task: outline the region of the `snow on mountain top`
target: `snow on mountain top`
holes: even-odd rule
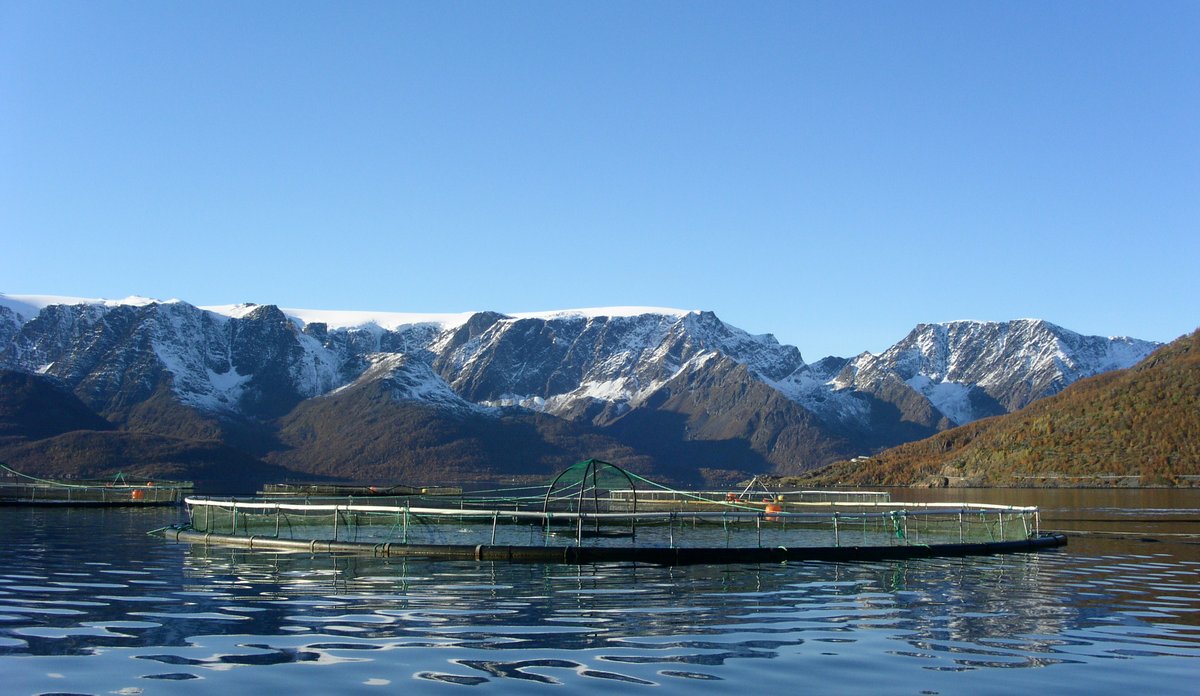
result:
[[[926,326],[943,326],[949,328],[960,326],[995,327],[1001,327],[1008,326],[1017,329],[1043,329],[1062,336],[1084,338],[1093,338],[1043,319],[1033,318],[1023,318],[1003,321],[959,320],[950,321],[938,324],[920,324],[918,328]],[[1103,337],[1112,341],[1125,342],[1145,343],[1145,341],[1124,335],[1108,335]]]
[[[448,313],[428,313],[280,308],[283,313],[306,324],[323,323],[330,329],[362,328],[374,325],[386,330],[393,331],[405,326],[424,324],[433,324],[444,330],[456,328],[466,323],[476,312]],[[691,313],[684,310],[649,307],[606,307],[595,308],[516,313],[505,315],[517,319],[541,319],[546,320],[566,318],[625,317],[639,316],[645,314],[658,314],[681,317]],[[244,317],[260,305],[246,304],[201,307],[201,309],[232,318]]]
[[[259,306],[253,303],[242,303],[244,304],[199,307],[199,309],[230,318],[243,318]]]
[[[24,296],[19,297],[0,294],[0,305],[9,309],[25,320],[29,319],[37,314],[40,308],[27,300],[28,298]]]
[[[373,325],[386,330],[396,330],[404,326],[419,324],[434,324],[444,329],[458,326],[465,323],[473,314],[472,312],[458,313],[423,313],[309,309],[295,308],[279,308],[283,313],[306,324],[325,323],[330,330],[367,327]],[[244,304],[201,307],[201,309],[231,318],[242,318],[262,305],[248,303]]]
[[[456,328],[466,323],[476,312],[438,313],[280,308],[283,313],[305,324],[324,323],[331,329],[363,328],[373,325],[386,330],[393,331],[405,326],[431,324],[444,330]],[[34,317],[44,308],[54,305],[144,306],[156,303],[165,304],[181,302],[175,299],[164,301],[135,295],[120,300],[49,295],[12,295],[0,294],[0,303],[27,319]],[[540,319],[547,320],[568,318],[633,317],[648,314],[682,317],[691,314],[692,310],[639,306],[604,307],[514,313],[506,315],[516,319]],[[262,305],[253,303],[201,306],[199,309],[230,318],[243,318]]]
[[[519,313],[509,314],[515,319],[542,319],[547,320],[569,318],[578,318],[591,319],[601,317],[634,317],[648,314],[683,317],[696,311],[671,308],[636,306],[615,306],[613,307],[603,307]]]
[[[387,330],[396,330],[404,326],[420,324],[434,324],[444,329],[456,327],[466,323],[475,312],[447,313],[379,312],[344,310],[319,310],[283,308],[283,312],[306,323],[324,323],[331,329],[361,327],[373,324]]]
[[[49,295],[18,295],[0,294],[0,304],[6,306],[27,319],[31,318],[46,307],[54,305],[102,305],[107,307],[126,306],[143,306],[164,302],[156,299],[138,296],[130,296],[119,300],[100,298],[85,298]],[[170,300],[166,303],[178,302],[178,300]]]

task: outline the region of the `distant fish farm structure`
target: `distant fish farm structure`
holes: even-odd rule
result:
[[[101,507],[169,505],[180,504],[194,487],[190,482],[132,480],[121,473],[110,479],[52,479],[36,477],[19,472],[0,463],[0,506],[84,506]]]
[[[751,563],[814,560],[843,561],[974,555],[1031,551],[1066,544],[1065,536],[1040,531],[1038,508],[962,503],[896,503],[887,493],[850,491],[778,491],[753,483],[742,490],[692,492],[667,488],[606,462],[590,459],[571,466],[546,486],[454,494],[445,492],[333,497],[260,496],[252,499],[191,497],[185,499],[190,523],[151,531],[172,541],[267,550],[399,557],[569,563],[642,562],[658,564]]]
[[[259,495],[265,498],[353,497],[437,496],[444,495],[462,496],[462,489],[458,487],[416,487],[399,484],[389,485],[293,483],[275,483],[264,486]]]

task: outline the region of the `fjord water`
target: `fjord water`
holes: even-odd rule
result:
[[[1200,490],[1072,490],[894,491],[896,499],[973,500],[1042,506],[1042,528],[1074,531],[1068,547],[1034,554],[889,562],[667,567],[626,564],[583,566],[397,560],[281,554],[179,544],[148,536],[145,531],[181,520],[181,509],[0,509],[0,692],[7,694],[308,693],[468,692],[525,693],[564,685],[574,692],[733,693],[1016,693],[1193,693],[1200,666]]]

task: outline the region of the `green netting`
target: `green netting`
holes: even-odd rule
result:
[[[1036,529],[1036,512],[1028,509],[902,509],[875,512],[775,513],[726,512],[631,513],[517,512],[502,510],[464,510],[356,505],[312,505],[188,499],[192,529],[206,533],[288,539],[412,544],[615,545],[680,547],[873,546],[1005,541],[1028,538]]]
[[[634,478],[623,469],[602,460],[590,459],[569,466],[553,480],[546,491],[542,509],[546,512],[599,512],[608,510],[613,491],[635,489]],[[631,500],[636,510],[636,494]]]
[[[603,461],[591,459],[572,465],[543,487],[501,489],[468,495],[425,495],[317,498],[299,500],[187,499],[192,529],[208,534],[286,539],[424,545],[602,546],[767,548],[786,547],[924,545],[1008,541],[1028,538],[1037,531],[1037,509],[961,504],[898,504],[885,495],[867,492],[777,491],[749,486],[739,491],[691,492],[667,488]]]

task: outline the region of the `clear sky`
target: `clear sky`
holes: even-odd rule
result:
[[[444,312],[492,309],[506,313],[614,305],[643,305],[712,310],[730,324],[798,346],[806,359],[883,350],[921,322],[1042,318],[1082,333],[1170,340],[1200,325],[1200,2],[233,2],[0,0],[0,293],[119,298],[134,294],[206,305],[252,302],[304,308]]]

